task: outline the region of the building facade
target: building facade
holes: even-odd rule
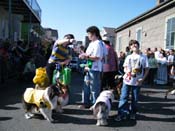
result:
[[[101,33],[101,36],[104,37],[104,36],[108,37],[112,46],[114,46],[116,44],[115,37],[115,28],[107,27],[103,27],[100,33]]]
[[[160,47],[164,49],[175,49],[175,1],[173,0],[158,0],[157,5],[156,7],[150,10],[135,18],[119,27],[115,29],[115,36],[116,43],[115,47],[116,51],[125,51],[125,49],[128,45],[128,44],[131,39],[135,39],[139,41],[141,50],[143,50],[147,48],[151,48]]]
[[[30,41],[31,31],[33,26],[36,25],[40,26],[41,20],[41,10],[36,0],[1,0],[0,3],[0,39],[5,40],[7,39],[11,41],[11,42],[23,39]]]
[[[43,37],[48,40],[51,41],[56,41],[58,38],[58,31],[55,29],[48,28],[44,28],[44,36]]]

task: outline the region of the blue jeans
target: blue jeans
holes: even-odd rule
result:
[[[138,103],[140,88],[140,86],[134,86],[126,85],[124,82],[121,90],[121,92],[118,108],[118,115],[125,116],[123,115],[132,114],[136,114],[138,109]],[[130,92],[131,90],[131,95],[132,95],[131,99],[131,103],[129,107],[128,100]]]
[[[91,71],[93,70],[86,72],[86,74],[84,78],[84,83],[82,95],[82,102],[86,105],[94,104],[96,101],[96,100],[100,93],[101,89],[101,72],[97,71]]]

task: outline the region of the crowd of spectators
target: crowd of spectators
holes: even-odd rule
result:
[[[42,42],[30,42],[29,44],[26,42],[22,41],[18,41],[11,44],[10,44],[9,40],[0,40],[0,82],[2,85],[6,81],[11,78],[16,78],[19,80],[31,80],[31,79],[35,73],[35,70],[36,68],[45,66],[47,61],[47,57],[50,55],[51,51],[50,52],[51,48],[49,45],[45,50],[45,47],[40,43]]]

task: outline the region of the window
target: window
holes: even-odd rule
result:
[[[138,28],[137,30],[136,28],[136,39],[140,44],[140,48],[141,46],[142,34],[142,28]]]
[[[168,18],[166,22],[166,48],[169,49],[174,49],[175,45],[175,15],[174,17]]]
[[[118,52],[122,50],[122,38],[123,37],[119,36],[117,38],[117,46]]]

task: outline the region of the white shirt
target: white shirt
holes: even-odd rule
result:
[[[87,55],[100,58],[99,60],[93,62],[91,70],[96,71],[100,71],[101,73],[102,69],[102,61],[104,54],[103,42],[99,40],[98,40],[91,42],[88,47],[86,51],[86,53]]]
[[[158,59],[160,58],[160,53],[161,52],[157,51],[153,54],[155,54],[155,58]]]
[[[158,63],[163,64],[167,64],[167,60],[166,57],[161,57],[163,58],[159,58],[157,61]]]
[[[138,84],[138,82],[137,81],[142,78],[143,78],[144,74],[144,70],[145,68],[149,68],[148,60],[147,56],[140,54],[130,54],[132,55],[128,55],[125,61],[123,66],[125,67],[125,75],[123,76],[124,80],[123,80],[125,84],[135,86],[139,85]]]
[[[169,55],[168,58],[168,62],[173,63],[174,61],[174,55]]]

